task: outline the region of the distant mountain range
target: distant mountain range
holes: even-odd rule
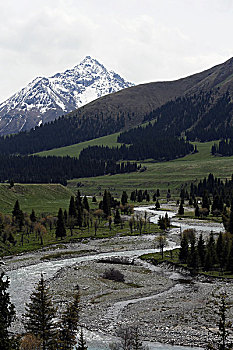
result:
[[[96,60],[87,56],[82,62],[73,68],[62,73],[58,73],[49,78],[41,77],[37,78],[31,82],[24,88],[15,94],[4,102],[0,104],[0,134],[8,134],[31,129],[42,124],[53,120],[59,116],[72,111],[102,96],[133,86],[134,84],[126,81],[116,73],[112,71],[108,71],[105,67]]]
[[[27,154],[65,146],[106,135],[120,131],[125,131],[142,123],[154,119],[156,122],[155,126],[159,135],[185,135],[191,140],[208,141],[226,137],[233,137],[233,57],[226,62],[204,71],[175,81],[149,83],[131,87],[99,98],[76,110],[48,124],[39,127],[27,133],[20,133],[9,138],[0,140],[0,153],[16,153]]]

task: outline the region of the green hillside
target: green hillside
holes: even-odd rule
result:
[[[114,195],[120,195],[123,190],[130,191],[137,188],[146,189],[154,191],[159,187],[165,194],[168,188],[178,193],[182,184],[195,180],[199,180],[206,176],[211,172],[216,176],[224,179],[231,176],[233,172],[233,157],[216,157],[211,155],[210,150],[213,142],[206,143],[196,143],[198,148],[199,152],[188,156],[171,161],[158,163],[150,161],[139,162],[143,165],[147,167],[147,171],[128,174],[120,174],[112,176],[109,175],[92,178],[83,178],[78,180],[83,185],[80,189],[83,194],[97,194],[105,189],[109,189]],[[77,180],[71,180],[68,185],[71,189],[77,184]]]
[[[85,148],[89,146],[102,146],[100,145],[112,147],[121,145],[117,142],[117,138],[119,134],[120,133],[115,133],[110,135],[109,135],[95,139],[76,144],[69,146],[54,149],[47,151],[37,153],[37,155],[44,156],[65,156],[78,157],[81,151]]]
[[[0,184],[0,212],[7,213],[11,213],[16,200],[18,199],[20,204],[21,209],[26,212],[31,212],[32,208],[38,213],[44,212],[45,213],[57,214],[59,208],[67,209],[69,204],[70,196],[73,194],[71,190],[59,184],[15,184],[12,188],[7,184]]]

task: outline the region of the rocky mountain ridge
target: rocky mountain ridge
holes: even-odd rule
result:
[[[126,81],[119,75],[113,71],[109,71],[101,64],[96,60],[88,56],[83,61],[72,69],[67,70],[62,73],[58,73],[53,76],[48,78],[42,77],[38,77],[31,82],[24,88],[2,103],[0,105],[0,134],[16,133],[20,131],[28,130],[34,127],[53,120],[59,116],[72,111],[100,97],[134,85],[134,84]]]

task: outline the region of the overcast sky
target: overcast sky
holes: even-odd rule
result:
[[[233,32],[233,0],[58,0],[0,0],[0,103],[38,76],[49,76],[73,67],[79,63],[85,56],[89,55],[98,60],[108,68],[114,70],[126,79],[135,83],[139,83],[162,80],[170,80],[189,75],[223,62],[233,56],[232,36]]]

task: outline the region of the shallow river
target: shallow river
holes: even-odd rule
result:
[[[45,273],[45,278],[51,278],[60,268],[81,262],[95,260],[106,257],[120,256],[131,257],[137,257],[145,253],[155,252],[155,249],[148,249],[144,250],[137,250],[105,253],[54,261],[42,262],[38,264],[20,268],[16,270],[10,271],[7,273],[10,278],[11,283],[10,286],[10,292],[12,300],[16,307],[17,313],[20,317],[24,311],[25,305],[29,300],[29,297],[34,287],[38,282],[41,272]],[[108,343],[114,340],[112,336],[107,336],[100,332],[94,332],[86,331],[85,335],[88,341],[89,349],[92,350],[100,350],[108,348]],[[196,223],[195,221],[182,223],[174,218],[173,224],[177,224],[178,228],[172,228],[174,234],[179,232],[184,229],[194,227],[199,231],[199,226],[202,231],[208,232],[212,231],[217,232],[223,230],[223,226],[219,224],[212,224],[205,222],[201,225]],[[117,313],[121,311],[123,307],[131,303],[135,303],[140,300],[146,300],[146,298],[136,299],[129,300],[115,304],[108,312],[110,318],[112,313],[112,318],[117,317]],[[194,349],[194,348],[170,346],[165,344],[153,343],[148,343],[149,348],[156,350],[170,350],[172,349],[177,350]],[[137,209],[137,211],[146,211],[151,215],[150,219],[152,223],[157,221],[159,215],[164,215],[165,212],[151,210],[148,208],[142,207]],[[168,211],[169,217],[173,218],[176,213]],[[156,298],[156,296],[146,297],[149,298]],[[170,247],[174,246],[171,241]],[[172,294],[172,289],[168,292]],[[177,285],[172,288],[178,288]]]

